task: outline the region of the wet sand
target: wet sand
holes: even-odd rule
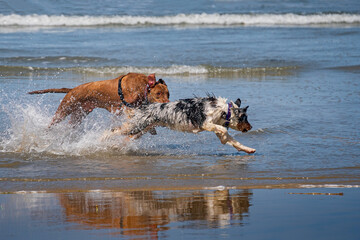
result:
[[[28,192],[22,191],[11,194],[0,194],[0,239],[157,239],[161,238],[178,239],[198,238],[205,239],[237,239],[241,238],[252,239],[359,239],[360,233],[358,226],[360,219],[360,191],[356,188],[322,188],[300,189],[229,189],[220,186],[212,189],[182,190],[144,190],[110,191],[98,190],[81,192]]]

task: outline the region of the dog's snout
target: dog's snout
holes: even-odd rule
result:
[[[248,123],[244,123],[238,124],[238,130],[242,132],[247,132],[251,130],[252,128],[252,126],[247,122]]]

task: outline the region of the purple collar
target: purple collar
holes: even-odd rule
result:
[[[228,129],[229,127],[231,115],[231,108],[233,107],[232,103],[228,103],[228,111],[226,117],[225,127]]]

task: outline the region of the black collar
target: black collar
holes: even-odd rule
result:
[[[120,105],[121,106],[123,104],[128,107],[134,108],[135,107],[134,105],[129,103],[125,101],[121,85],[122,79],[127,75],[122,76],[119,80],[118,85],[118,93],[122,102]]]
[[[124,96],[121,85],[122,79],[126,76],[128,75],[125,75],[123,76],[119,79],[118,86],[118,95],[119,95],[122,102],[120,105],[121,106],[123,104],[128,107],[134,108],[135,106],[136,108],[136,105],[129,103],[125,101]],[[142,104],[146,104],[150,103],[148,101],[148,95],[147,95],[150,90],[150,87],[148,83],[145,89],[144,95],[145,99],[145,103]]]

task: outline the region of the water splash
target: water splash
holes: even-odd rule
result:
[[[48,127],[51,121],[53,112],[51,111],[52,107],[45,104],[41,100],[37,102],[20,103],[17,101],[6,99],[11,104],[2,104],[1,110],[1,114],[7,116],[8,122],[6,130],[1,133],[0,144],[0,152],[7,153],[34,154],[67,155],[73,155],[77,156],[97,153],[111,150],[123,154],[134,149],[132,143],[122,144],[122,138],[115,138],[105,142],[100,140],[103,133],[110,125],[99,122],[100,113],[95,113],[93,117],[85,120],[83,124],[75,128],[71,126],[65,121],[51,128]],[[2,98],[0,102],[5,102]]]
[[[46,104],[41,100],[37,102],[31,101],[25,104],[10,100],[11,104],[3,104],[0,113],[7,116],[8,121],[6,130],[0,133],[0,153],[6,153],[26,155],[30,154],[31,158],[45,156],[104,156],[104,154],[108,156],[130,155],[139,156],[148,156],[150,155],[159,156],[163,154],[167,155],[178,154],[185,154],[189,153],[189,135],[173,132],[169,134],[160,134],[156,138],[149,136],[145,136],[139,140],[130,141],[121,136],[116,136],[105,141],[101,140],[104,132],[112,127],[120,125],[123,120],[120,118],[116,118],[106,111],[96,110],[92,113],[77,127],[72,127],[66,120],[50,128],[49,127],[52,117],[54,108]],[[168,139],[173,137],[177,140],[172,141]]]
[[[15,92],[8,95],[3,92],[0,98],[1,107],[0,110],[0,118],[6,119],[0,127],[5,128],[5,130],[0,130],[0,153],[7,154],[16,154],[25,155],[32,159],[38,157],[75,156],[102,157],[106,156],[112,158],[122,155],[135,156],[153,156],[157,157],[164,156],[215,156],[244,155],[235,151],[229,146],[220,143],[215,134],[207,132],[199,134],[191,134],[177,132],[162,128],[157,129],[158,135],[154,136],[147,134],[140,139],[130,141],[121,136],[116,136],[105,141],[101,140],[105,131],[122,124],[123,119],[115,116],[102,109],[95,109],[78,127],[72,127],[66,120],[50,128],[49,126],[56,108],[53,102],[48,103],[48,99],[44,96],[36,98],[29,96],[17,97]]]

